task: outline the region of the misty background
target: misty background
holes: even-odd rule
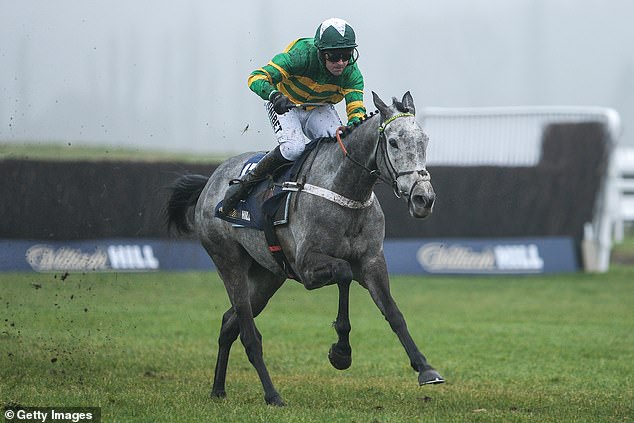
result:
[[[318,24],[329,17],[346,18],[356,31],[360,54],[359,65],[365,79],[367,109],[373,110],[371,91],[377,92],[385,101],[411,91],[418,108],[549,105],[613,107],[621,116],[622,130],[621,144],[634,146],[634,24],[634,3],[630,0],[412,0],[393,2],[292,2],[280,0],[219,2],[199,0],[83,0],[0,0],[0,143],[56,143],[204,153],[229,153],[272,148],[275,142],[261,101],[245,84],[251,71],[265,64],[297,37],[313,37]]]

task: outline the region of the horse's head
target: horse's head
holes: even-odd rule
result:
[[[379,140],[375,159],[381,174],[391,179],[393,188],[396,195],[407,199],[410,215],[416,218],[424,218],[432,213],[435,197],[430,175],[426,168],[426,150],[429,139],[415,119],[415,108],[412,97],[408,90],[400,102],[393,98],[393,105],[388,106],[373,92],[373,101],[380,113],[381,121],[379,128]]]

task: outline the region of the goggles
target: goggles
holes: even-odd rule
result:
[[[344,62],[348,61],[352,58],[353,50],[333,50],[331,51],[326,51],[323,53],[326,60],[333,63],[337,63],[341,60]]]

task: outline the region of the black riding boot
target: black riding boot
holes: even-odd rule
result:
[[[247,196],[255,184],[260,181],[273,172],[282,165],[291,162],[282,156],[278,145],[276,148],[268,152],[258,163],[255,168],[248,172],[239,180],[230,181],[230,185],[225,194],[222,207],[223,213],[228,214],[237,207],[237,204]]]

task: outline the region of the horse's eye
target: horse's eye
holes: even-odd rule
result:
[[[392,138],[388,140],[389,143],[391,147],[398,148],[399,148],[398,145],[397,141],[394,139]]]

